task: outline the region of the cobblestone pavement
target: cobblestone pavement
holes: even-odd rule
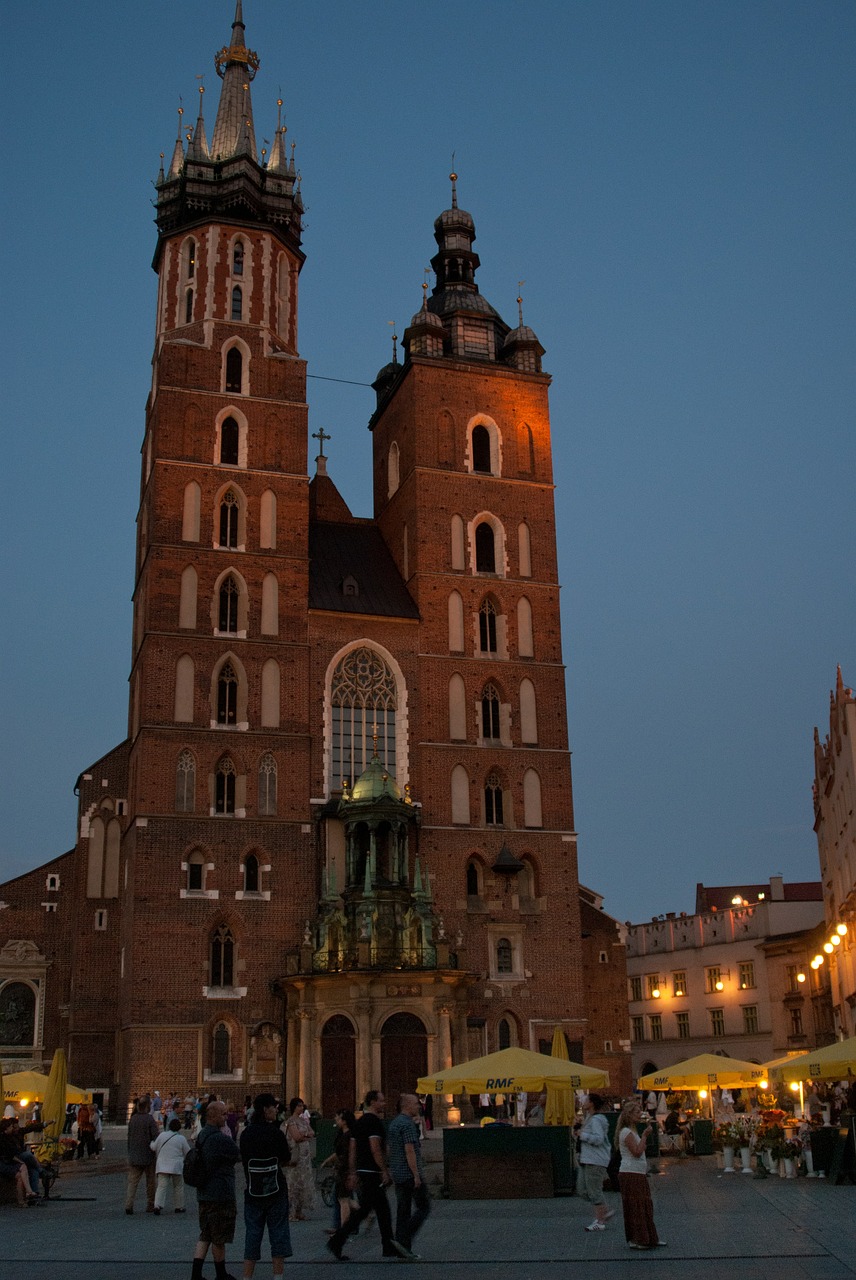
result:
[[[672,1280],[843,1280],[856,1274],[856,1185],[805,1179],[789,1181],[723,1175],[711,1157],[679,1161],[662,1160],[659,1173],[651,1178],[658,1229],[669,1246],[648,1254],[629,1251],[625,1243],[618,1196],[608,1197],[617,1214],[602,1234],[582,1230],[593,1214],[580,1197],[545,1200],[485,1201],[435,1201],[434,1210],[415,1243],[422,1260],[414,1264],[381,1259],[377,1228],[348,1242],[349,1263],[337,1264],[325,1250],[329,1212],[319,1203],[312,1222],[292,1224],[293,1256],[286,1270],[302,1280],[330,1279],[331,1269],[367,1276],[370,1268],[415,1266],[421,1280],[584,1280]],[[123,1213],[124,1175],[119,1166],[119,1147],[109,1145],[103,1164],[64,1171],[56,1202],[26,1210],[0,1206],[0,1280],[187,1280],[196,1234],[195,1194],[188,1189],[188,1214],[176,1217],[170,1210],[158,1217],[144,1213],[144,1187],[139,1188],[137,1212],[130,1218]],[[240,1277],[243,1234],[240,1211],[236,1241],[227,1251],[229,1274]],[[270,1262],[258,1264],[255,1276],[268,1280]],[[209,1258],[204,1272],[212,1280],[215,1270]]]

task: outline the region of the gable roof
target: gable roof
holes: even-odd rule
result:
[[[348,523],[309,523],[309,606],[313,609],[419,620],[418,610],[378,529],[374,522],[354,520]]]

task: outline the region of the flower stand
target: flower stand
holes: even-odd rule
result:
[[[724,1172],[727,1174],[735,1174],[734,1163],[734,1158],[735,1150],[733,1146],[723,1146],[723,1158]]]
[[[744,1174],[752,1175],[751,1150],[748,1145],[740,1148],[741,1171]]]

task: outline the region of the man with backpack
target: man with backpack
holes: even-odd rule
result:
[[[205,1115],[205,1122],[196,1139],[194,1162],[202,1167],[195,1171],[191,1185],[196,1186],[200,1232],[193,1259],[192,1280],[202,1280],[204,1262],[210,1245],[215,1266],[216,1280],[236,1280],[225,1270],[226,1245],[233,1241],[236,1219],[235,1166],[242,1156],[235,1142],[222,1131],[225,1120],[226,1108],[222,1102],[209,1102]],[[190,1152],[184,1160],[190,1160],[194,1153]],[[185,1171],[185,1182],[190,1181]]]
[[[289,1224],[289,1203],[286,1179],[282,1169],[291,1159],[288,1141],[277,1123],[277,1100],[271,1093],[263,1093],[254,1098],[250,1120],[241,1135],[239,1144],[246,1180],[244,1205],[245,1239],[243,1278],[247,1280],[254,1275],[255,1267],[260,1258],[262,1240],[267,1226],[271,1250],[273,1276],[283,1276],[284,1260],[292,1255]]]

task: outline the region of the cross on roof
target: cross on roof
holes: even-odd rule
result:
[[[316,432],[312,434],[312,438],[319,439],[319,457],[325,457],[324,448],[324,444],[325,440],[329,440],[333,437],[325,432],[323,426]]]

